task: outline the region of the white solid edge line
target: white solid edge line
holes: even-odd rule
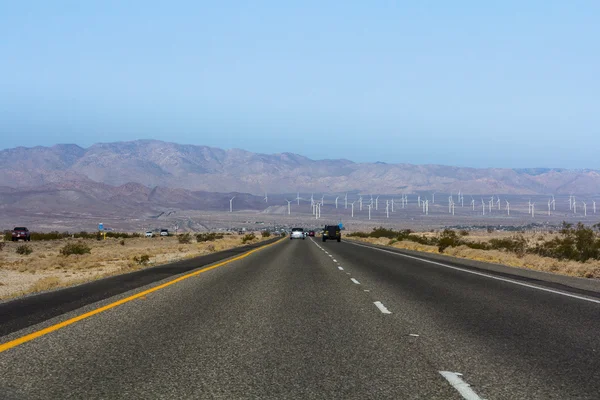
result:
[[[344,270],[343,267],[339,266],[338,267],[339,270]]]
[[[351,278],[351,281],[356,284],[360,284],[361,283],[354,278]]]
[[[384,314],[391,314],[391,312],[379,301],[374,302],[374,303],[379,310]]]
[[[530,288],[565,296],[595,303],[600,304],[600,300],[598,300],[586,297],[555,290],[508,279],[474,271],[437,262],[424,259],[417,257],[368,246],[355,243],[351,243],[347,241],[347,243],[358,246],[380,251],[403,257],[409,258],[452,269],[497,280],[506,282]]]
[[[481,398],[471,389],[469,384],[465,382],[459,377],[457,373],[446,371],[438,371],[451,385],[453,387],[461,394],[464,399],[469,400],[481,400]]]

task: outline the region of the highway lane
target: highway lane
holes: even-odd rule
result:
[[[383,299],[398,320],[398,325],[411,326],[419,336],[421,346],[434,350],[437,364],[451,365],[454,371],[462,372],[483,397],[491,399],[535,398],[540,399],[600,399],[600,307],[597,297],[587,301],[456,270],[439,265],[348,243],[318,242],[318,246],[331,254],[366,287]]]
[[[102,279],[60,290],[37,294],[10,301],[0,302],[0,337],[16,331],[88,305],[147,285],[227,258],[234,257],[255,248],[262,246],[264,243],[255,243],[184,260],[143,269],[141,270]],[[265,243],[273,242],[278,239],[271,239]]]
[[[441,366],[433,365],[412,336],[409,327],[390,324],[389,315],[383,314],[373,303],[370,295],[310,240],[286,240],[239,260],[183,281],[0,353],[0,395],[18,398],[283,398],[396,399],[400,398],[461,399],[460,395],[439,373]]]
[[[285,240],[243,258],[166,287],[0,353],[0,398],[222,398],[459,399],[474,396],[487,399],[597,399],[600,392],[599,335],[600,305],[495,280],[344,242],[320,242],[309,239],[292,241]],[[69,312],[52,320],[59,322],[95,308],[95,303]],[[459,372],[447,379],[458,378],[462,396],[440,372]],[[34,325],[5,339],[11,339],[35,330]]]

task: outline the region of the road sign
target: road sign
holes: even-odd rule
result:
[[[340,224],[338,225],[340,229],[343,229],[343,224],[342,223],[338,223]]]
[[[104,229],[103,223],[99,223],[98,228],[99,231],[103,231]]]

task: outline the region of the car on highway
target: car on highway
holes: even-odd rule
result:
[[[329,239],[332,240],[337,240],[339,243],[341,240],[341,230],[339,226],[337,225],[326,225],[324,228],[322,237],[322,241],[325,242]]]
[[[308,236],[313,237],[315,236],[315,232],[314,230],[310,230],[309,232],[308,230]]]
[[[29,230],[25,227],[15,227],[12,231],[11,238],[12,236],[12,241],[19,241],[17,240],[29,241],[32,239],[31,238]]]
[[[295,239],[305,239],[305,235],[304,230],[303,228],[292,228],[292,230],[290,236],[290,240]]]
[[[145,234],[146,237],[154,237],[154,233],[151,231],[146,231]]]
[[[169,236],[169,232],[168,229],[161,229],[160,232],[160,236]]]

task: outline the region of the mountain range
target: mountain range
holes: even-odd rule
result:
[[[482,169],[452,166],[374,163],[359,163],[344,159],[313,160],[294,153],[262,154],[237,149],[225,150],[208,146],[187,145],[151,140],[138,140],[129,142],[99,143],[85,148],[72,144],[61,144],[50,147],[18,147],[0,151],[0,183],[3,202],[9,198],[11,190],[38,192],[77,190],[94,197],[98,190],[119,200],[119,192],[126,193],[129,200],[158,201],[161,191],[169,192],[169,199],[197,204],[199,193],[213,192],[226,193],[234,192],[261,195],[265,193],[323,193],[341,193],[345,192],[394,194],[427,192],[481,194],[600,194],[600,172],[595,170],[572,170],[556,168],[521,169],[497,168]],[[250,203],[257,201],[248,197]]]

